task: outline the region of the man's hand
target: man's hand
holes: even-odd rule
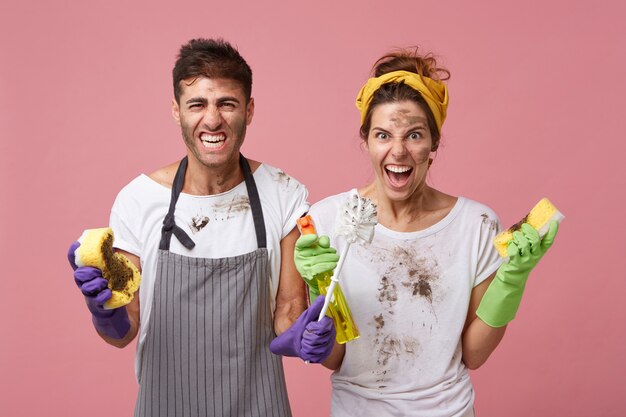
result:
[[[302,313],[296,322],[285,332],[270,342],[270,350],[273,354],[294,357],[299,357],[304,360],[314,363],[318,363],[324,361],[330,354],[334,344],[336,333],[332,319],[326,316],[319,322],[317,320],[324,303],[324,297],[318,297],[312,305]]]
[[[84,296],[88,308],[92,315],[92,320],[94,325],[99,333],[113,339],[121,339],[125,337],[130,328],[130,324],[127,312],[125,307],[108,310],[103,307],[104,303],[113,296],[108,286],[108,281],[103,277],[100,269],[92,267],[78,267],[75,262],[75,251],[80,246],[80,242],[73,242],[68,251],[68,259],[71,266],[74,271],[74,280],[80,290]]]

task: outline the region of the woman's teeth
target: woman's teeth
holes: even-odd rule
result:
[[[403,173],[407,172],[411,170],[411,167],[407,166],[401,166],[389,165],[385,167],[388,171],[395,173]]]

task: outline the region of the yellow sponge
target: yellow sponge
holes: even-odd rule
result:
[[[112,292],[112,297],[103,305],[107,309],[114,309],[129,304],[138,288],[141,280],[140,272],[132,262],[122,254],[114,252],[112,247],[114,238],[112,228],[86,229],[78,240],[80,245],[75,252],[75,262],[78,267],[86,266],[98,268],[102,271],[103,276],[108,282],[108,286]]]
[[[537,231],[542,238],[547,232],[549,228],[549,224],[553,221],[557,221],[559,223],[565,218],[547,198],[543,198],[534,206],[527,216],[505,231],[497,235],[494,239],[494,244],[501,257],[508,257],[507,251],[508,243],[513,239],[513,232],[520,229],[523,223],[527,223]]]

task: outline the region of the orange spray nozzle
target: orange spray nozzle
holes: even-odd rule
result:
[[[307,214],[307,215],[300,217],[297,221],[297,225],[299,230],[302,235],[311,234],[316,234],[316,231],[315,226],[313,220],[311,216]]]

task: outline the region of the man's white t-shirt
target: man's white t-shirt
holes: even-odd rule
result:
[[[159,246],[163,221],[169,209],[171,189],[163,186],[142,173],[119,192],[111,211],[110,223],[115,235],[114,246],[138,256],[141,260],[142,278],[139,291],[140,301],[140,328],[135,365],[136,375],[140,376],[141,354],[147,331],[152,306]],[[236,256],[251,252],[258,248],[252,215],[245,183],[243,182],[227,192],[208,196],[198,196],[181,193],[176,205],[175,216],[176,225],[182,228],[195,243],[195,247],[188,251],[173,234],[171,239],[170,252],[186,256],[200,258],[220,258]],[[271,277],[270,276],[271,313],[275,308],[275,298],[278,288],[281,259],[280,242],[296,225],[296,220],[308,210],[307,191],[302,184],[279,169],[262,163],[253,174],[261,202],[266,229]]]
[[[360,333],[360,339],[346,343],[346,351],[341,368],[332,374],[332,416],[427,416],[432,417],[473,416],[474,395],[468,372],[462,361],[461,335],[467,315],[472,289],[496,271],[501,261],[491,241],[500,230],[499,220],[490,208],[460,196],[450,213],[436,224],[424,230],[406,233],[393,231],[378,224],[371,244],[357,243],[351,245],[339,281]],[[343,237],[333,235],[338,211],[354,190],[327,198],[313,205],[310,211],[319,234],[330,236],[332,245],[341,253],[346,243]]]

